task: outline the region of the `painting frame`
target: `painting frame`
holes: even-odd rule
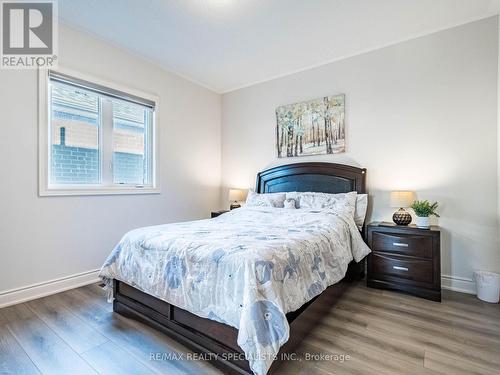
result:
[[[345,152],[345,94],[335,94],[311,100],[276,107],[276,152],[278,158],[283,158],[322,155],[331,155]]]

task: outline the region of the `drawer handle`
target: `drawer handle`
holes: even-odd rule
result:
[[[395,242],[393,242],[393,246],[404,247],[408,247],[409,245],[405,243]]]
[[[408,271],[408,268],[404,267],[397,266],[393,266],[393,269],[403,271]]]

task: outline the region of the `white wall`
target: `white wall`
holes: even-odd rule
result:
[[[38,150],[37,139],[37,73],[33,71],[0,70],[0,305],[3,292],[29,285],[97,269],[101,266],[105,258],[126,231],[137,227],[169,222],[208,217],[211,210],[220,206],[220,148],[221,99],[219,95],[176,76],[138,58],[74,30],[61,26],[59,33],[60,65],[149,93],[158,95],[160,99],[161,157],[161,195],[61,197],[37,197]]]
[[[442,228],[442,275],[454,277],[442,281],[459,289],[471,289],[472,270],[479,268],[500,270],[500,258],[498,238],[497,185],[497,65],[498,33],[497,16],[336,62],[317,68],[260,84],[223,95],[222,110],[222,175],[224,188],[254,186],[256,172],[271,165],[310,160],[317,160],[346,163],[366,167],[372,204],[371,220],[390,220],[394,209],[388,208],[388,191],[398,189],[409,189],[417,192],[418,198],[439,201],[442,216],[439,222]],[[275,110],[277,106],[337,93],[346,93],[346,116],[347,152],[341,155],[277,160],[275,148]]]
[[[161,101],[161,195],[79,197],[37,197],[37,113],[38,93],[36,71],[0,70],[0,303],[10,290],[96,270],[114,245],[127,230],[146,225],[208,217],[210,210],[224,206],[227,186],[252,187],[258,171],[275,164],[309,160],[343,162],[368,168],[368,183],[373,205],[371,220],[390,219],[393,210],[388,207],[388,191],[395,189],[414,189],[420,197],[440,201],[442,217],[443,274],[453,276],[454,285],[468,289],[473,268],[500,270],[500,256],[498,242],[498,215],[499,199],[497,145],[497,61],[498,39],[497,18],[490,18],[230,93],[222,97],[222,145],[221,140],[221,100],[220,96],[118,49],[64,26],[60,27],[60,62],[62,66],[157,95]],[[274,147],[275,108],[280,105],[311,99],[334,93],[346,93],[347,152],[343,155],[276,160]],[[220,197],[221,149],[222,161],[223,197]]]

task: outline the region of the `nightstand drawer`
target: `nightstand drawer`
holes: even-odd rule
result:
[[[433,284],[433,264],[432,260],[417,259],[407,258],[395,255],[373,252],[371,255],[371,270],[374,275],[385,275],[394,276],[410,280]]]
[[[393,234],[373,232],[372,245],[372,250],[377,251],[381,251],[401,254],[425,258],[432,258],[432,238],[428,236],[427,237],[421,236],[401,234]]]

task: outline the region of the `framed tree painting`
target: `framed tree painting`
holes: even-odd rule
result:
[[[340,95],[328,96],[314,100],[282,106],[276,109],[277,124],[276,129],[277,141],[276,145],[278,158],[340,153],[345,152],[345,114],[344,109],[345,95],[341,94]]]

